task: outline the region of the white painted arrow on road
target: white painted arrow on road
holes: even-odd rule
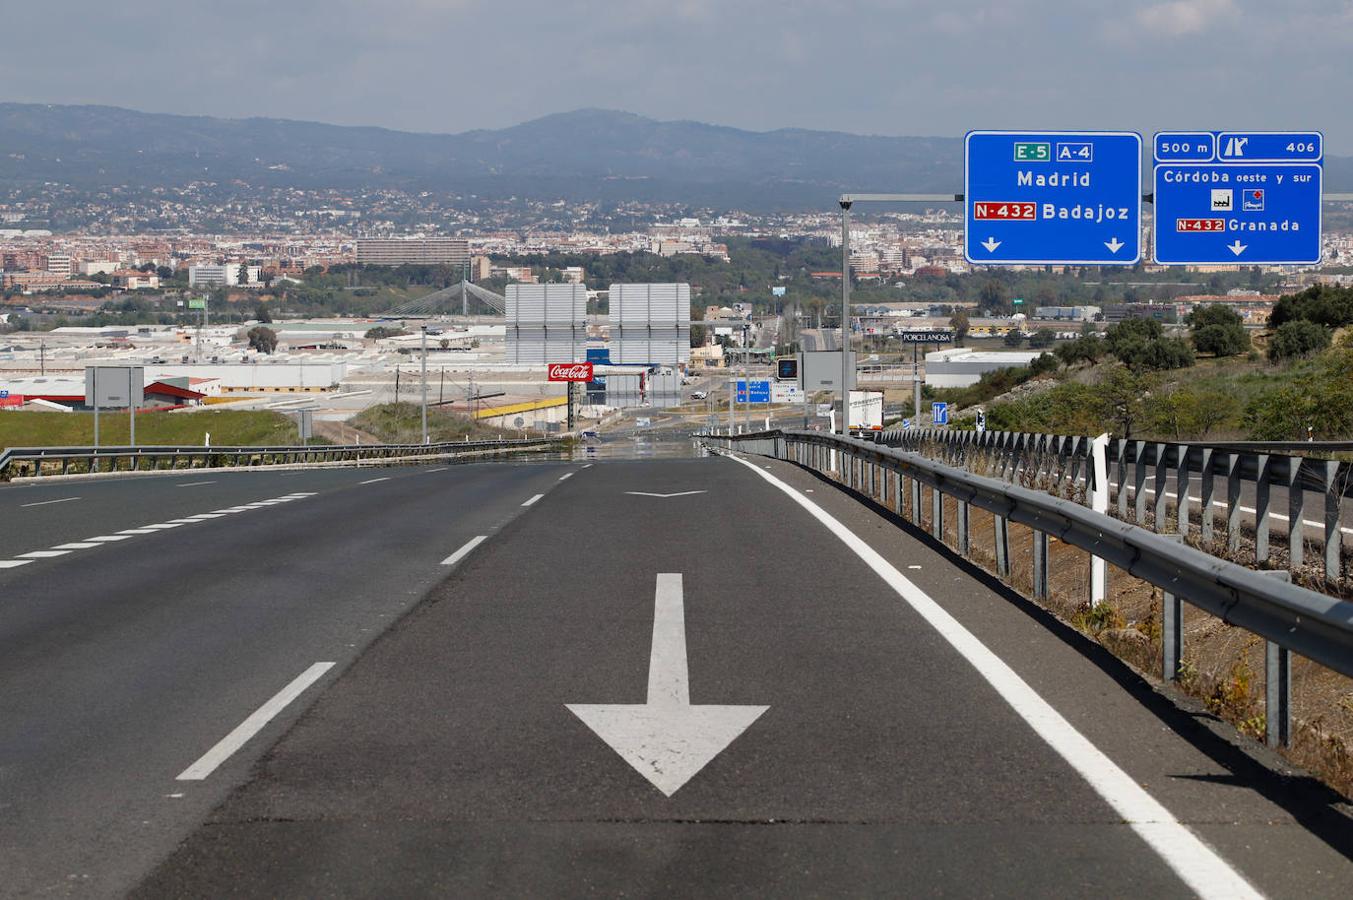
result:
[[[692,705],[690,701],[684,618],[682,574],[658,574],[646,704],[569,704],[565,705],[637,771],[669,798],[770,708],[750,705]]]
[[[981,243],[989,252],[993,252],[1000,246],[1002,242],[995,240],[993,236]]]
[[[1105,246],[1109,249],[1111,253],[1117,253],[1122,247],[1126,245],[1125,242],[1121,242],[1115,235],[1109,242],[1105,242]]]
[[[1238,239],[1231,245],[1226,245],[1237,257],[1249,246],[1242,244]]]
[[[668,498],[701,494],[708,492],[704,490],[689,491],[670,493],[656,493],[636,491],[625,491],[627,495],[643,496],[661,498]]]

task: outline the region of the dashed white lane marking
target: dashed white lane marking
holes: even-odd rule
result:
[[[523,507],[528,507],[532,505],[542,498],[544,494],[536,494],[520,505]]]
[[[359,485],[365,485],[390,480],[390,476],[384,476],[386,477],[381,477],[367,480],[359,482]]]
[[[456,564],[487,538],[485,534],[473,538],[440,563],[446,566],[451,566]]]
[[[1202,898],[1258,898],[1263,897],[1233,868],[1073,726],[1012,669],[944,609],[845,525],[775,476],[735,456],[730,456],[791,498],[852,551],[929,624],[994,688],[1006,703],[1112,807],[1193,892]]]
[[[180,483],[175,486],[179,487],[189,487],[213,484],[216,483],[213,479],[206,481],[201,481],[186,483]]]
[[[572,476],[575,472],[570,471],[561,476],[557,481],[562,481],[566,480]]]
[[[448,467],[441,467],[437,468],[426,470],[426,473],[430,474],[435,473],[446,471],[450,468]]]
[[[64,498],[20,504],[22,508],[69,502],[81,499],[80,497],[67,497]]]
[[[108,543],[126,540],[138,535],[154,534],[161,531],[221,518],[230,514],[311,497],[316,492],[296,492],[257,503],[228,508],[209,513],[204,513],[135,528],[124,529],[112,534],[94,536],[83,540],[56,545],[49,549],[31,551],[19,554],[12,559],[0,559],[0,569],[8,569],[30,564],[36,560],[65,556],[74,550],[93,549]],[[78,499],[74,497],[61,500],[43,501],[32,505]]]
[[[316,662],[260,707],[200,758],[176,777],[180,781],[192,781],[203,780],[260,731],[263,727],[335,665],[335,662]]]
[[[592,468],[593,464],[594,463],[589,463],[584,465],[580,468],[584,469]]]

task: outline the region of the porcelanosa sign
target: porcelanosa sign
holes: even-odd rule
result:
[[[593,382],[593,363],[573,363],[557,363],[548,365],[548,381],[553,382]]]

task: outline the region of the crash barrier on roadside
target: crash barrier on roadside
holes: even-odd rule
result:
[[[242,468],[330,464],[365,464],[434,459],[463,455],[543,449],[564,445],[560,438],[455,442],[428,444],[379,444],[328,446],[219,447],[201,446],[75,447],[12,448],[0,451],[0,481],[16,478],[90,473],[135,472],[238,467]]]
[[[849,490],[881,498],[916,525],[922,524],[923,492],[929,489],[931,533],[944,544],[944,496],[957,503],[955,552],[966,559],[970,552],[969,517],[973,506],[993,513],[997,576],[1011,577],[1009,523],[1023,524],[1032,530],[1033,590],[1036,599],[1048,597],[1050,535],[1155,586],[1164,593],[1163,678],[1177,679],[1183,655],[1181,600],[1267,640],[1267,739],[1271,745],[1286,744],[1290,733],[1290,653],[1296,653],[1348,676],[1353,676],[1353,603],[1300,587],[1274,573],[1248,569],[1184,544],[1177,535],[1167,536],[1090,509],[1077,502],[999,479],[980,475],[915,452],[851,438],[811,431],[774,430],[744,435],[699,435],[708,447],[778,458],[839,479]],[[1094,483],[1094,466],[1081,466],[1092,490],[1103,487]]]
[[[1224,511],[1226,550],[1238,556],[1243,536],[1252,528],[1253,561],[1256,566],[1284,565],[1298,574],[1305,565],[1307,542],[1321,548],[1324,579],[1336,584],[1343,575],[1344,498],[1353,497],[1353,465],[1346,461],[1312,456],[1353,453],[1353,442],[1269,442],[1185,443],[1117,439],[1107,442],[1107,461],[1116,490],[1117,517],[1165,534],[1194,535],[1205,543],[1215,540],[1217,510]],[[944,429],[894,429],[882,433],[881,443],[972,469],[975,465],[985,474],[1015,483],[1036,484],[1064,497],[1084,490],[1088,480],[1091,441],[1089,437],[1007,432],[979,432]],[[1287,529],[1286,561],[1274,559],[1272,536],[1276,521]],[[1277,486],[1287,492],[1285,515],[1277,511],[1272,490]],[[1218,478],[1225,478],[1225,497],[1215,497]],[[1195,505],[1189,496],[1197,490],[1199,502]]]

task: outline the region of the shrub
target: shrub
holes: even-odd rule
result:
[[[1280,325],[1270,340],[1268,348],[1269,360],[1276,361],[1304,357],[1329,346],[1331,341],[1330,332],[1325,326],[1312,321],[1297,319]]]
[[[1210,305],[1197,308],[1188,316],[1194,348],[1199,352],[1213,354],[1219,357],[1239,355],[1250,348],[1250,339],[1240,315],[1222,305]]]

